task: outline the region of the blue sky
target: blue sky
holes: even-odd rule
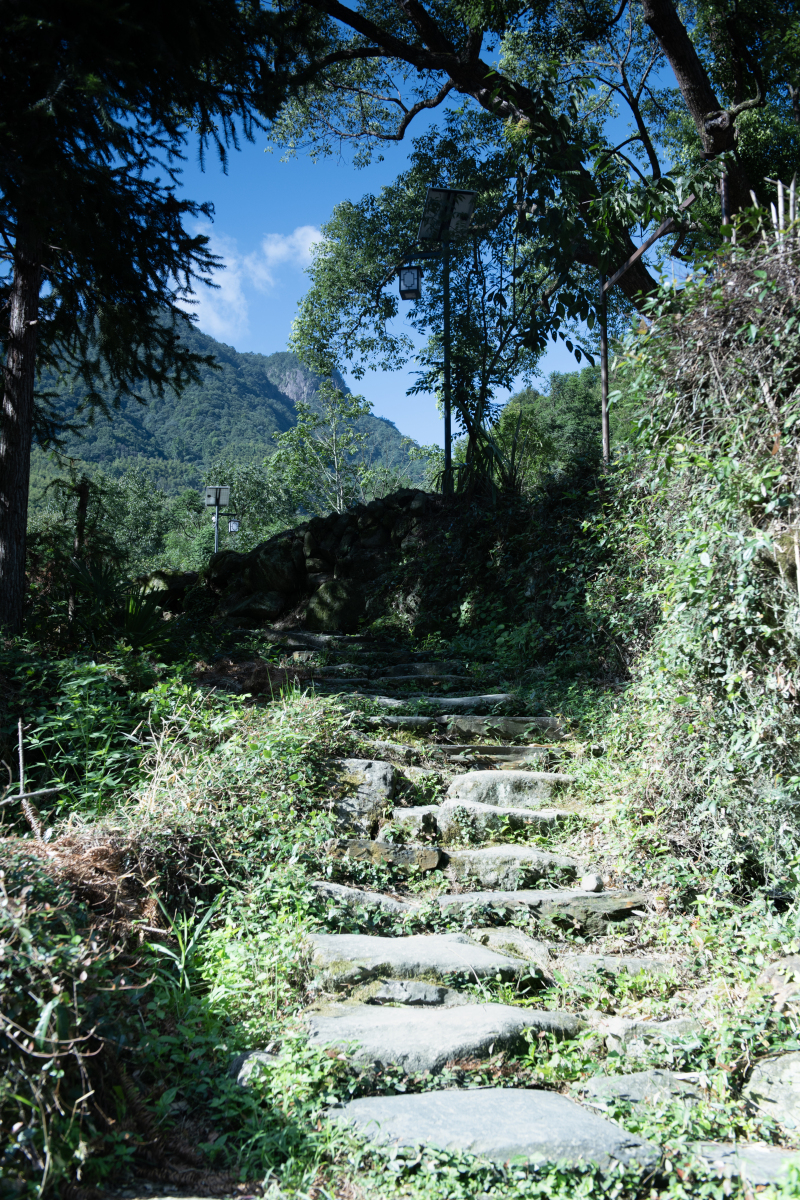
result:
[[[283,163],[278,153],[266,153],[267,139],[263,134],[230,155],[227,176],[210,156],[202,172],[195,158],[185,163],[184,190],[192,199],[212,201],[215,209],[214,222],[207,229],[214,250],[224,258],[227,268],[216,275],[219,290],[201,289],[196,309],[201,329],[238,350],[268,354],[285,349],[298,302],[309,286],[305,270],[310,260],[310,247],[337,202],[379,190],[403,169],[411,142],[387,146],[382,161],[360,170],[334,156],[316,164],[304,156]],[[372,373],[352,386],[372,403],[375,414],[392,420],[403,433],[425,444],[442,443],[442,424],[432,396],[406,396],[415,364],[409,363],[409,369],[395,373]],[[575,359],[561,346],[553,347],[541,365],[544,372],[576,369]]]

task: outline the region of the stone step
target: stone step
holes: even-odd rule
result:
[[[405,683],[405,684],[428,685],[435,682],[450,683],[463,686],[465,682],[463,675],[443,674],[428,672],[423,676],[412,674],[377,675],[373,677],[373,682],[384,686]]]
[[[488,694],[454,697],[420,694],[401,696],[391,696],[365,690],[352,691],[353,696],[370,700],[376,704],[388,709],[405,707],[412,701],[424,701],[442,713],[457,712],[489,711],[501,707],[513,707],[518,701],[515,695],[506,693]],[[331,682],[322,686],[332,694],[348,694],[347,681],[339,681],[335,683]]]
[[[444,864],[447,856],[436,846],[402,845],[365,839],[340,839],[328,844],[327,849],[329,856],[333,858],[346,858],[362,862],[385,863],[410,870],[431,871]]]
[[[310,888],[320,897],[333,900],[350,908],[377,909],[395,914],[400,914],[414,911],[419,905],[382,894],[335,883],[327,880],[309,882]]]
[[[511,770],[503,771],[484,770],[468,772],[453,778],[446,794],[448,801],[465,801],[498,807],[515,807],[519,808],[536,807],[552,797],[555,792],[564,790],[576,783],[573,777],[558,773],[522,770]]]
[[[465,801],[447,801],[439,805],[430,805],[393,809],[391,827],[383,826],[377,834],[377,841],[387,840],[395,830],[410,839],[426,836],[445,842],[470,840],[497,832],[502,834],[506,829],[519,830],[526,828],[548,829],[569,818],[570,814],[566,810],[501,807]]]
[[[548,981],[552,982],[550,953],[547,943],[531,937],[513,926],[493,926],[472,929],[470,936],[478,943],[498,952],[518,956],[537,966]]]
[[[705,1168],[711,1168],[716,1175],[724,1179],[741,1178],[752,1188],[761,1188],[788,1182],[787,1178],[790,1166],[800,1167],[800,1152],[771,1145],[755,1143],[728,1143],[698,1142],[691,1145],[691,1149]],[[785,1194],[796,1195],[795,1188]]]
[[[384,670],[382,674],[384,678],[410,678],[418,676],[426,677],[441,675],[448,678],[463,678],[466,673],[465,665],[460,661],[441,660],[439,661],[400,663]]]
[[[524,758],[542,758],[554,753],[562,756],[566,753],[561,746],[537,744],[529,745],[501,745],[474,743],[466,743],[436,747],[439,752],[448,754],[469,753],[479,756],[498,758],[509,758],[513,757]]]
[[[376,1005],[390,1004],[395,1005],[400,1004],[415,1007],[442,1007],[447,1008],[476,1002],[472,995],[441,985],[426,983],[418,980],[398,979],[388,979],[382,981],[369,995],[366,1003]]]
[[[455,734],[470,736],[524,737],[536,729],[548,730],[556,737],[568,737],[558,718],[546,716],[495,716],[491,717],[471,716],[446,717],[387,714],[366,717],[366,723],[373,728],[389,728],[404,729],[421,734],[428,734],[440,731],[451,736]]]
[[[450,878],[461,883],[477,884],[486,889],[496,889],[513,891],[519,888],[527,888],[557,872],[562,876],[564,882],[574,879],[585,870],[584,866],[577,860],[522,845],[501,845],[475,849],[442,851],[442,864]]]
[[[447,731],[451,736],[458,733],[464,736],[524,737],[537,729],[551,731],[555,737],[567,737],[566,732],[558,718],[545,715],[525,716],[510,716],[496,715],[492,717],[464,716],[453,718],[445,722],[440,720],[440,724],[446,724]]]
[[[596,893],[565,889],[535,890],[481,891],[439,896],[434,902],[446,913],[458,912],[471,908],[489,908],[506,910],[523,909],[539,918],[548,918],[561,924],[579,928],[589,934],[600,935],[606,931],[607,924],[625,919],[644,909],[647,901],[642,893],[619,891]]]
[[[407,1074],[441,1071],[446,1064],[466,1059],[483,1058],[500,1051],[521,1052],[528,1046],[525,1031],[548,1032],[562,1038],[576,1036],[583,1024],[579,1018],[566,1012],[541,1010],[490,1003],[477,1003],[448,1009],[446,1020],[436,1009],[378,1006],[364,1004],[340,1005],[328,1012],[305,1017],[311,1044],[345,1050],[348,1058],[359,1063],[398,1066]]]
[[[555,968],[569,979],[588,979],[600,973],[616,976],[623,974],[635,975],[644,972],[658,976],[664,976],[673,969],[673,965],[664,959],[623,955],[565,954],[560,956]]]
[[[354,1126],[363,1136],[376,1143],[410,1147],[429,1146],[447,1151],[473,1154],[502,1163],[556,1163],[571,1165],[594,1163],[606,1172],[618,1163],[653,1172],[660,1162],[660,1150],[605,1118],[552,1091],[510,1088],[449,1089],[412,1094],[358,1098],[328,1112],[332,1119]]]
[[[702,1031],[702,1024],[692,1016],[685,1016],[664,1020],[642,1020],[598,1013],[593,1015],[590,1022],[605,1043],[608,1051],[631,1059],[644,1057],[652,1045],[680,1041],[686,1046],[688,1042],[694,1042],[699,1047],[698,1038]]]
[[[386,811],[394,795],[397,781],[397,768],[391,763],[377,759],[335,759],[330,765],[336,776],[335,786],[337,795],[331,804],[340,828],[353,829],[369,834]]]
[[[520,959],[498,953],[476,943],[465,934],[447,933],[390,938],[363,934],[310,934],[309,938],[313,953],[312,962],[324,984],[338,988],[358,985],[379,977],[412,978],[434,981],[455,978],[473,982],[478,979],[499,977],[507,981],[515,980],[526,973],[526,968]]]
[[[696,1100],[701,1098],[702,1090],[697,1073],[680,1073],[659,1069],[652,1069],[621,1075],[596,1076],[574,1086],[574,1091],[584,1096],[587,1103],[600,1108],[610,1107],[622,1101],[634,1104],[668,1104],[672,1099]]]

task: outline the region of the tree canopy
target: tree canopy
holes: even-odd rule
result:
[[[37,366],[66,370],[84,382],[86,404],[102,408],[147,386],[158,394],[168,386],[177,390],[194,377],[199,360],[178,336],[188,320],[182,306],[197,280],[208,281],[216,263],[204,237],[191,229],[191,218],[211,214],[211,206],[178,196],[180,164],[191,138],[202,156],[210,149],[225,162],[227,150],[277,111],[281,94],[279,76],[290,29],[257,3],[222,0],[95,4],[87,0],[6,0],[0,5],[4,82],[0,108],[0,255],[4,269],[1,288],[10,323],[4,336],[6,363],[0,431],[0,625],[17,631],[21,624],[29,460],[33,431],[46,438],[56,432],[55,413],[33,392]]]
[[[529,237],[551,236],[554,268],[575,261],[609,273],[635,251],[634,235],[674,216],[674,231],[683,244],[719,236],[719,179],[724,170],[731,213],[750,204],[751,187],[764,200],[767,174],[790,178],[798,160],[797,50],[800,45],[800,10],[795,2],[704,0],[679,15],[672,0],[542,0],[430,4],[409,0],[397,4],[372,0],[350,7],[337,0],[301,0],[313,20],[317,41],[294,78],[296,90],[273,128],[274,137],[291,152],[332,153],[348,142],[361,162],[387,142],[402,139],[421,113],[448,105],[457,97],[491,115],[517,153],[505,196]],[[655,287],[652,275],[640,260],[620,281],[620,286],[636,304]],[[689,216],[680,214],[680,204],[693,193],[701,203]]]

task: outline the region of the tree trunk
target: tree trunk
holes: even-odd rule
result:
[[[13,280],[9,302],[9,327],[0,424],[0,629],[13,635],[22,633],[25,583],[26,535],[34,406],[34,393],[41,271],[41,243],[20,223],[15,247]]]
[[[641,0],[644,19],[656,37],[669,62],[702,144],[705,155],[710,158],[735,149],[734,121],[721,105],[692,41],[674,6],[673,0]],[[744,169],[738,161],[729,165],[728,184],[732,214],[750,205],[750,184]]]

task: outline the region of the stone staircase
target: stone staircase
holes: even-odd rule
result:
[[[673,963],[620,944],[620,931],[643,926],[656,908],[656,897],[612,884],[607,868],[589,856],[575,827],[584,810],[568,768],[585,750],[552,714],[521,712],[514,694],[490,691],[491,679],[474,680],[463,663],[406,653],[362,639],[298,632],[285,636],[286,652],[313,669],[313,688],[359,707],[367,700],[386,711],[366,718],[376,756],[333,763],[337,784],[331,804],[340,836],[328,847],[331,860],[391,864],[410,880],[389,895],[321,878],[311,884],[320,897],[352,913],[357,924],[434,913],[465,930],[419,934],[319,933],[310,938],[316,1000],[303,1018],[310,1043],[337,1049],[359,1064],[390,1066],[411,1075],[497,1054],[522,1052],[540,1035],[569,1040],[592,1028],[612,1047],[682,1038],[699,1029],[696,1017],[667,1021],[638,1021],[536,1006],[536,991],[556,978],[587,981],[597,974],[668,976]],[[329,1114],[378,1142],[466,1151],[501,1161],[625,1164],[650,1173],[661,1163],[661,1150],[609,1120],[602,1110],[620,1096],[636,1104],[698,1094],[694,1078],[654,1069],[603,1076],[564,1095],[555,1090],[491,1087],[452,1088],[352,1100]],[[698,1160],[744,1176],[753,1187],[772,1182],[786,1165],[786,1150],[705,1142],[695,1148]],[[414,783],[421,776],[439,781],[436,803],[415,804]],[[494,1000],[498,983],[518,996],[515,1004]],[[581,934],[583,945],[564,939],[564,929]],[[403,712],[422,698],[426,713]]]

